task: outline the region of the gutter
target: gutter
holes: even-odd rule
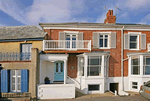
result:
[[[124,80],[123,75],[123,57],[124,43],[124,38],[123,34],[124,36],[123,30],[124,32],[124,25],[121,30],[121,39],[122,37],[121,44],[121,80],[122,86],[121,90],[124,91],[124,81],[123,78]]]

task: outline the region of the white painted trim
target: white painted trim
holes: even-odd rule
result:
[[[86,55],[84,55],[84,76],[87,77],[87,68],[88,60],[88,56]]]
[[[64,31],[66,35],[67,34],[78,34],[80,32],[78,31]]]
[[[43,29],[67,29],[80,30],[121,30],[121,28],[78,28],[64,27],[43,27]]]
[[[142,33],[140,32],[128,32],[129,36],[128,40],[129,38],[128,42],[129,40],[129,50],[140,50],[139,47],[140,43],[138,42],[140,42],[139,35]],[[137,40],[138,38],[137,43],[137,49],[130,49],[130,36],[137,36]]]
[[[132,29],[128,28],[123,29],[125,30],[129,30],[138,31],[150,31],[150,29],[134,29],[130,28]]]
[[[140,75],[142,78],[143,74],[143,55],[140,55]]]
[[[148,50],[146,51],[150,52],[150,43],[147,44],[147,48]]]
[[[141,32],[128,32],[128,34],[139,35],[141,35]]]
[[[64,84],[66,84],[67,78],[67,60],[64,60]]]

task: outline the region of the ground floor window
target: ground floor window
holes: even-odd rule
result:
[[[138,57],[132,57],[131,62],[131,74],[134,75],[140,75],[140,58]]]
[[[96,91],[100,90],[100,88],[98,84],[91,84],[93,85],[88,85],[88,91]]]
[[[132,82],[132,89],[138,89],[138,82]]]
[[[150,56],[143,56],[143,75],[150,75]]]
[[[11,87],[10,85],[11,88],[11,91],[14,92],[21,92],[21,70],[12,70],[10,71],[11,73],[10,72],[11,79],[10,77],[11,81],[11,85],[10,83]]]
[[[101,62],[102,58],[101,56],[88,56],[88,61],[87,74],[89,76],[101,76],[101,64],[102,60]]]

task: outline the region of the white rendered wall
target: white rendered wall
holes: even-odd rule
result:
[[[44,61],[43,60],[41,65],[41,69],[40,73],[41,71],[40,84],[44,84],[44,79],[47,75],[48,78],[49,76],[52,83],[54,80],[54,62]]]
[[[38,89],[37,93],[38,99],[62,99],[71,98],[75,98],[75,85],[73,84],[40,84],[39,86],[38,84]]]

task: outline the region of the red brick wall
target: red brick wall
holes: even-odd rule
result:
[[[84,34],[84,40],[92,40],[92,46],[93,46],[93,42],[92,37],[93,39],[93,32],[116,32],[117,34],[117,38],[116,49],[94,49],[92,48],[92,51],[110,51],[110,55],[109,74],[110,77],[120,77],[121,75],[121,31],[116,31],[110,30],[106,31],[96,30],[98,31],[92,30],[81,30],[83,31],[79,30],[65,30],[66,31],[76,31],[83,32]],[[71,77],[76,77],[77,75],[77,57],[74,55],[70,55],[68,59],[68,75]],[[61,31],[65,31],[64,30],[60,30],[56,29],[53,29],[49,30],[44,30],[48,32],[48,34],[49,36],[50,34],[49,39],[54,40],[58,40],[59,36],[59,32]],[[70,68],[71,66],[75,66],[75,69],[71,70]]]
[[[127,58],[127,52],[147,52],[147,44],[150,43],[150,31],[148,32],[148,31],[124,31],[125,34],[128,34],[128,32],[141,32],[142,34],[146,34],[146,50],[124,50],[124,59],[126,59]],[[124,76],[128,76],[128,60],[124,61]],[[139,40],[139,43],[140,43],[140,40]],[[139,38],[139,39],[141,39]],[[140,48],[140,47],[139,47]]]

